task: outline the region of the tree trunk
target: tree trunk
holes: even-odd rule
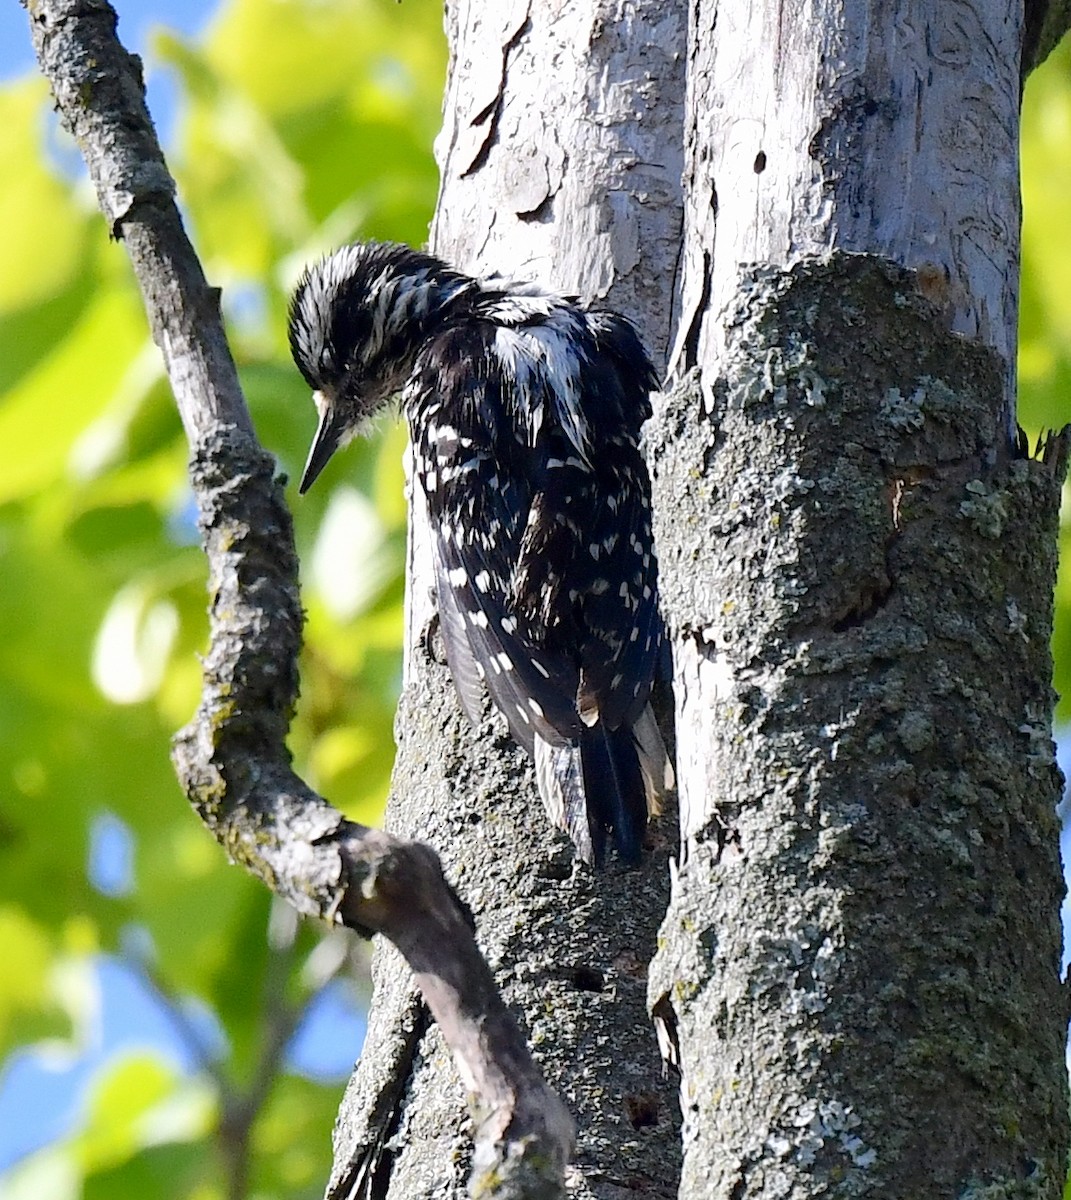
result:
[[[1019,212],[1017,170],[1021,6],[1001,0],[931,6],[880,0],[824,0],[810,6],[696,3],[689,29],[684,314],[677,346],[678,387],[660,411],[651,441],[663,602],[673,641],[683,855],[652,976],[650,1001],[681,1066],[685,1126],[681,1197],[1060,1197],[1068,1142],[1064,1041],[1068,1002],[1058,976],[1060,875],[1055,808],[1061,790],[1050,737],[1049,638],[1063,439],[1034,462],[1013,440]]]
[[[397,722],[399,752],[387,822],[392,831],[425,839],[439,851],[448,875],[475,913],[479,939],[510,1005],[519,1013],[547,1079],[562,1093],[578,1124],[577,1151],[568,1175],[570,1191],[580,1197],[673,1196],[680,1170],[679,1115],[674,1086],[664,1079],[645,1002],[647,970],[668,898],[668,857],[676,848],[675,819],[669,813],[654,830],[654,845],[639,870],[590,872],[575,866],[571,846],[547,824],[529,763],[487,708],[481,728],[472,729],[461,712],[436,636],[424,513],[411,504],[405,684]],[[652,352],[663,362],[668,348],[674,271],[679,248],[684,5],[657,0],[550,6],[454,0],[446,14],[452,54],[439,156],[443,181],[432,243],[435,251],[469,272],[505,272],[605,301],[636,319]],[[361,1160],[374,1180],[370,1195],[406,1199],[465,1195],[472,1132],[456,1071],[435,1029],[428,1029],[402,963],[389,947],[379,946],[374,965],[375,990],[366,1046],[340,1113],[331,1195],[345,1196]]]

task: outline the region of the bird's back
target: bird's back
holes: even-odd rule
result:
[[[640,798],[624,811],[591,812],[591,793],[603,790],[595,775],[622,773],[615,765],[629,756],[614,750],[646,707],[660,644],[647,472],[637,447],[640,427],[648,412],[654,372],[631,325],[614,313],[585,311],[569,301],[539,293],[516,294],[491,287],[479,292],[424,345],[403,398],[414,441],[416,466],[432,519],[440,611],[450,665],[467,708],[474,717],[482,679],[514,736],[560,784],[556,800],[542,787],[552,817],[572,834],[587,858],[595,852],[581,825],[613,826],[620,847],[624,824],[646,823],[643,783],[634,769],[619,783]],[[630,859],[637,831],[629,831]]]

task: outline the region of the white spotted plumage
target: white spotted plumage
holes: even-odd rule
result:
[[[622,860],[637,862],[648,813],[655,810],[672,774],[647,705],[661,639],[649,513],[649,481],[637,444],[655,377],[633,327],[615,313],[590,309],[537,287],[495,277],[477,281],[406,247],[371,245],[346,247],[306,273],[291,306],[290,338],[297,365],[326,404],[301,488],[307,488],[336,444],[394,392],[400,391],[414,446],[414,461],[431,517],[440,617],[450,667],[466,710],[477,719],[484,685],[518,741],[534,758],[540,790],[551,819],[570,834],[584,860],[600,860],[610,835]]]

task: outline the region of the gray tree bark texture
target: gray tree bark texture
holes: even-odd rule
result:
[[[650,852],[640,870],[590,872],[574,865],[572,849],[547,823],[528,762],[490,711],[480,729],[471,728],[459,707],[436,637],[424,516],[418,502],[411,506],[406,678],[397,724],[399,752],[387,818],[389,829],[417,833],[440,853],[447,875],[473,909],[481,945],[506,998],[528,1031],[536,1061],[569,1106],[577,1123],[577,1150],[566,1181],[577,1197],[673,1196],[680,1173],[679,1111],[674,1081],[665,1079],[645,1002],[647,970],[668,900],[668,858],[676,849],[675,818],[669,813],[652,829]],[[681,229],[684,4],[662,0],[556,5],[455,0],[446,7],[451,50],[444,128],[437,147],[443,182],[432,240],[433,250],[470,272],[504,272],[605,302],[636,319],[653,354],[664,363],[670,338],[672,285]],[[380,945],[374,963],[375,990],[366,1046],[336,1127],[336,1168],[330,1196],[339,1196],[356,1160],[374,1158],[372,1195],[401,1200],[465,1195],[472,1127],[456,1072],[435,1028],[428,1028],[396,952]]]
[[[678,382],[649,433],[663,602],[673,644],[683,852],[651,977],[650,1004],[680,1069],[685,1151],[680,1196],[727,1200],[817,1197],[990,1199],[1061,1197],[1069,1142],[1064,1044],[1069,1000],[1059,977],[1061,880],[1055,811],[1062,787],[1052,748],[1049,643],[1057,513],[1066,460],[1065,438],[1052,438],[1035,461],[1013,435],[1019,215],[1017,145],[1022,9],[1010,0],[964,0],[936,5],[898,0],[820,0],[811,6],[696,0],[689,26],[683,305],[675,358]]]

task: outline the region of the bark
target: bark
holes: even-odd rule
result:
[[[350,822],[292,773],[285,739],[296,696],[302,621],[292,527],[272,461],[255,440],[220,319],[217,291],[209,287],[186,235],[174,199],[174,188],[145,107],[140,61],[123,50],[115,35],[116,14],[104,0],[38,0],[30,13],[34,47],[62,117],[84,155],[112,236],[124,240],[142,293],[154,339],[161,350],[191,449],[191,479],[209,566],[211,635],[201,703],[192,723],[175,738],[174,759],[180,782],[204,823],[230,855],[303,913],[368,933],[380,931],[398,948],[434,1015],[466,1085],[479,1104],[476,1195],[490,1197],[559,1197],[572,1131],[570,1118],[535,1068],[517,1025],[506,1009],[472,937],[469,913],[446,883],[431,850]]]
[[[1049,652],[1056,521],[1067,439],[1053,438],[1034,462],[1012,436],[1018,245],[1017,136],[1021,26],[1015,5],[998,0],[933,6],[829,0],[809,8],[700,2],[694,9],[689,41],[684,310],[676,358],[680,379],[651,437],[663,601],[673,641],[684,856],[652,972],[650,1001],[682,1070],[685,1150],[681,1197],[1059,1197],[1069,1136],[1063,1048],[1068,1006],[1058,975],[1060,875],[1054,810],[1061,791],[1049,730],[1052,702]]]
[[[527,760],[491,715],[474,731],[461,713],[435,637],[423,513],[412,506],[406,680],[397,723],[399,754],[387,819],[390,829],[419,835],[433,844],[475,913],[480,941],[510,1004],[520,1014],[539,1064],[565,1097],[577,1122],[577,1152],[567,1178],[571,1196],[673,1195],[680,1169],[676,1089],[663,1079],[654,1034],[645,1010],[645,977],[668,896],[667,858],[676,845],[673,814],[658,822],[643,868],[630,872],[577,870],[569,844],[548,827]],[[447,7],[452,52],[442,133],[437,148],[443,179],[432,244],[436,251],[470,272],[499,271],[607,302],[637,320],[654,355],[664,360],[669,338],[672,288],[681,221],[679,190],[683,89],[684,5],[676,3],[490,4],[459,0]],[[377,1159],[375,1196],[412,1197],[460,1195],[467,1168],[470,1135],[454,1074],[435,1029],[426,1029],[390,950],[379,948],[368,1038],[336,1131],[336,1179],[361,1158]]]

